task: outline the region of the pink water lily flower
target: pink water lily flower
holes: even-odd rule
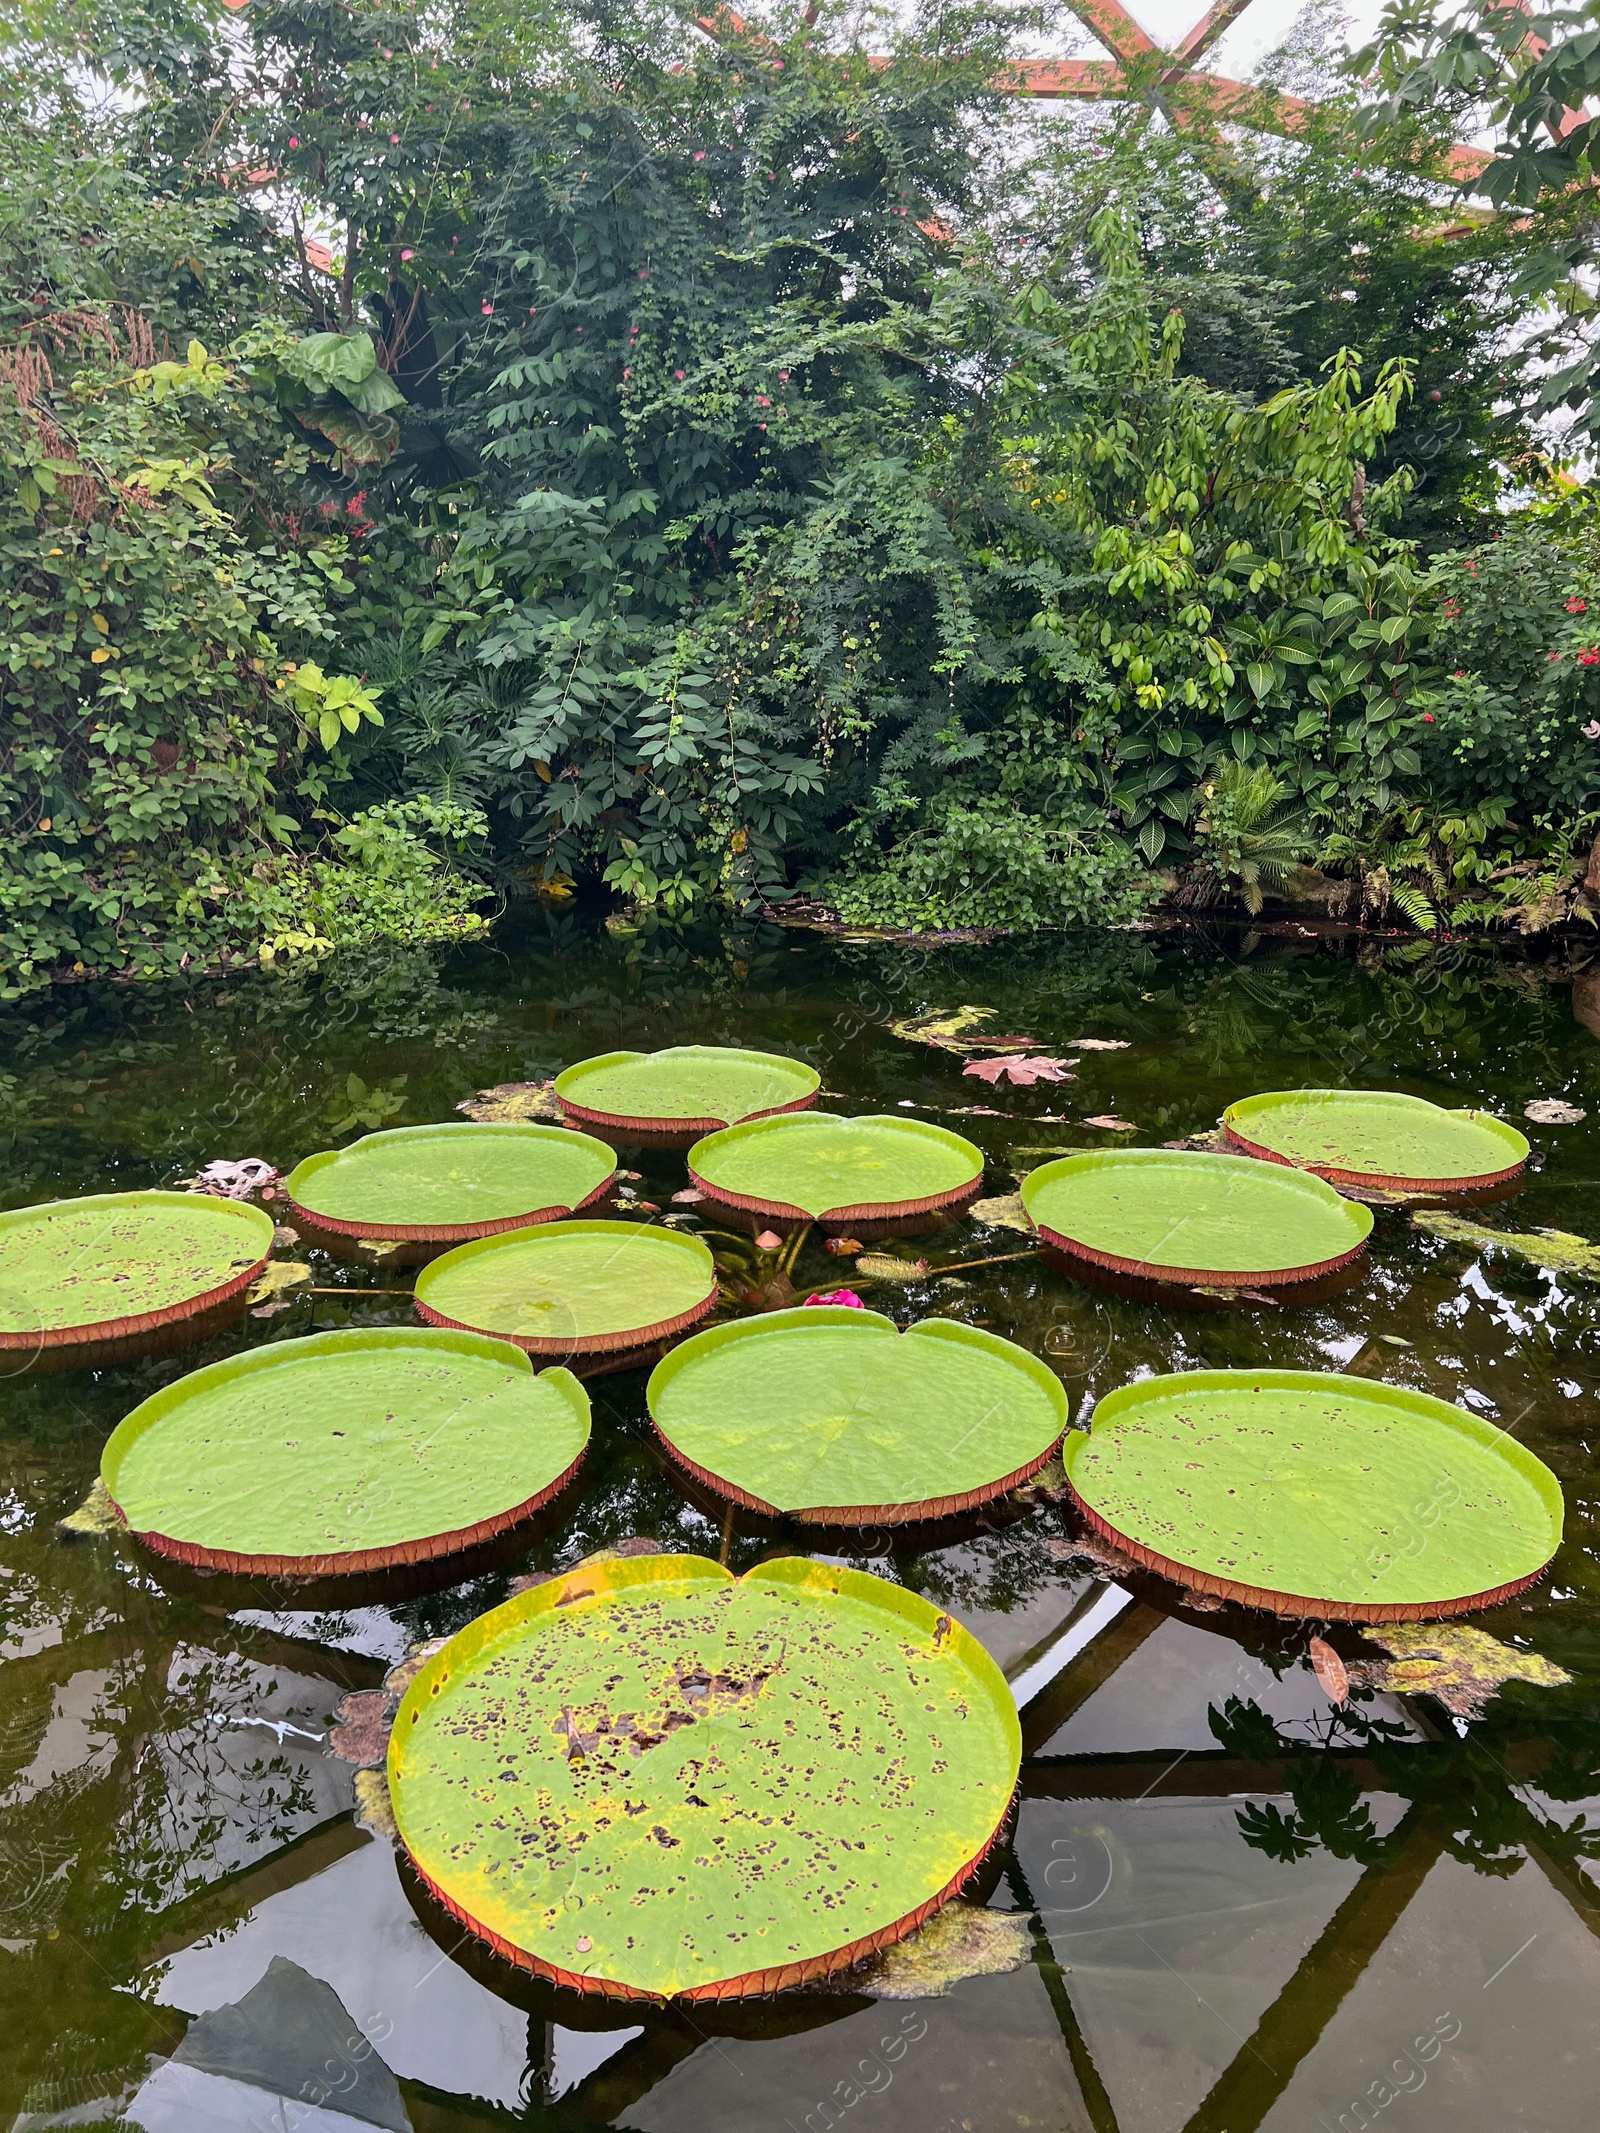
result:
[[[839,1306],[866,1309],[865,1303],[855,1292],[844,1288],[814,1293],[805,1298],[805,1306]]]

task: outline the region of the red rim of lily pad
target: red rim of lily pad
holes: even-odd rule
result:
[[[1371,1623],[1442,1620],[1502,1604],[1546,1576],[1562,1537],[1562,1495],[1558,1481],[1540,1459],[1480,1417],[1412,1389],[1325,1373],[1267,1369],[1194,1371],[1135,1381],[1102,1398],[1086,1432],[1069,1432],[1062,1453],[1071,1500],[1089,1529],[1141,1566],[1179,1586],[1288,1618]],[[1137,1428],[1141,1409],[1151,1410],[1156,1441],[1146,1475],[1123,1486],[1144,1491],[1146,1518],[1195,1526],[1197,1552],[1203,1552],[1196,1506],[1206,1501],[1189,1474],[1234,1471],[1210,1453],[1204,1425],[1194,1411],[1175,1417],[1182,1430],[1164,1445],[1163,1405],[1215,1396],[1243,1412],[1245,1401],[1280,1391],[1389,1409],[1403,1468],[1413,1433],[1442,1428],[1460,1440],[1442,1477],[1460,1497],[1460,1474],[1474,1487],[1471,1453],[1478,1452],[1521,1479],[1526,1517],[1528,1495],[1538,1498],[1545,1531],[1537,1546],[1542,1558],[1515,1575],[1464,1593],[1373,1601],[1335,1592],[1311,1595],[1224,1574],[1156,1549],[1086,1499],[1083,1469],[1095,1462],[1096,1429]],[[1366,1557],[1378,1577],[1411,1549],[1420,1524],[1436,1523],[1441,1513],[1436,1499],[1431,1521],[1403,1503],[1397,1511],[1381,1508],[1395,1484],[1378,1457],[1363,1453],[1363,1500],[1379,1507],[1369,1530],[1379,1536]],[[1274,1528],[1273,1547],[1289,1546],[1294,1518],[1307,1519],[1312,1556],[1348,1510],[1338,1500],[1348,1481],[1332,1482],[1323,1501],[1314,1482],[1307,1493],[1302,1480],[1285,1500],[1294,1517]],[[1285,1438],[1292,1471],[1314,1472],[1316,1436],[1307,1419],[1296,1417]],[[1515,1516],[1508,1497],[1490,1522],[1480,1513],[1477,1547],[1492,1526],[1496,1544],[1515,1552]],[[1241,1443],[1236,1475],[1246,1485],[1261,1447]],[[1340,1553],[1332,1585],[1361,1557]],[[1227,1515],[1248,1520],[1248,1512],[1230,1510]]]
[[[1058,1442],[1011,1474],[981,1488],[913,1504],[820,1507],[784,1512],[690,1459],[673,1444],[651,1416],[652,1433],[675,1464],[719,1498],[765,1517],[824,1527],[845,1529],[923,1523],[987,1504],[1028,1481],[1058,1454]]]
[[[416,1566],[464,1552],[505,1533],[533,1517],[567,1488],[583,1466],[585,1454],[581,1453],[561,1475],[523,1503],[470,1526],[392,1546],[317,1556],[277,1556],[208,1548],[180,1541],[155,1531],[141,1530],[132,1536],[156,1554],[198,1568],[247,1575],[266,1575],[299,1579],[322,1579]],[[128,1521],[118,1506],[118,1517],[129,1532]]]
[[[964,1206],[982,1194],[982,1176],[968,1185],[918,1199],[894,1202],[866,1203],[830,1210],[816,1218],[790,1203],[731,1193],[713,1185],[691,1169],[691,1175],[708,1209],[720,1208],[764,1217],[793,1226],[814,1223],[824,1230],[845,1230],[857,1223],[886,1223]]]
[[[203,1318],[241,1296],[259,1277],[269,1260],[273,1246],[273,1220],[264,1210],[244,1203],[198,1194],[154,1190],[129,1193],[91,1195],[15,1210],[0,1218],[0,1230],[22,1227],[32,1220],[104,1214],[108,1223],[138,1213],[158,1214],[163,1208],[191,1213],[200,1205],[221,1224],[231,1219],[238,1223],[240,1236],[251,1235],[258,1255],[220,1281],[169,1304],[66,1326],[0,1329],[0,1354],[87,1351],[182,1327],[186,1322]]]
[[[1073,1491],[1073,1503],[1089,1528],[1146,1569],[1179,1586],[1286,1618],[1371,1623],[1442,1620],[1496,1606],[1531,1588],[1548,1573],[1549,1563],[1519,1578],[1475,1594],[1437,1603],[1379,1604],[1344,1603],[1281,1592],[1226,1580],[1181,1564],[1132,1539],[1094,1511]]]
[[[1235,1272],[1166,1266],[1106,1254],[1076,1242],[1041,1224],[1038,1236],[1061,1260],[1071,1263],[1137,1278],[1158,1285],[1250,1288],[1268,1292],[1291,1289],[1297,1284],[1319,1280],[1351,1264],[1367,1250],[1366,1238],[1341,1254],[1314,1264],[1266,1273]]]
[[[971,1634],[936,1607],[895,1586],[887,1609],[910,1618],[924,1637],[932,1630],[932,1646],[958,1652],[973,1647],[971,1696],[987,1695],[1003,1716],[1013,1752],[1013,1773],[1004,1803],[987,1834],[941,1886],[895,1920],[825,1951],[798,1960],[754,1969],[668,1993],[562,1965],[521,1946],[479,1916],[429,1872],[406,1838],[406,1762],[413,1729],[450,1678],[451,1666],[472,1664],[503,1617],[513,1635],[518,1617],[567,1608],[617,1589],[679,1579],[692,1564],[697,1575],[718,1570],[729,1584],[744,1584],[724,1568],[685,1556],[652,1556],[574,1569],[505,1604],[469,1626],[424,1665],[403,1696],[390,1736],[387,1771],[405,1865],[436,1904],[512,1967],[581,1995],[643,2005],[715,2003],[772,1995],[845,1970],[907,1937],[971,1883],[997,1844],[1007,1840],[1015,1807],[1021,1732],[1003,1679]],[[832,1584],[834,1591],[885,1584],[868,1575],[792,1558],[756,1567],[747,1578],[789,1584]]]
[[[711,2003],[769,1996],[845,1971],[907,1938],[971,1884],[996,1846],[1006,1839],[1013,1809],[1009,1804],[994,1835],[941,1889],[905,1916],[824,1956],[746,1973],[739,1977],[676,1995],[666,2004]],[[511,1966],[583,1995],[649,2005],[664,2004],[658,1995],[606,1982],[554,1965],[523,1950],[475,1917],[408,1855],[408,1865],[435,1903]]]

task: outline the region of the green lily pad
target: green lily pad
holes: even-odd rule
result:
[[[695,1236],[657,1226],[603,1221],[572,1221],[479,1240],[443,1255],[420,1273],[414,1286],[418,1309],[430,1322],[500,1335],[533,1353],[574,1355],[624,1350],[678,1332],[713,1309],[717,1296],[717,1273],[708,1247]]]
[[[981,1150],[948,1129],[904,1117],[843,1118],[811,1112],[799,1116],[749,1121],[702,1139],[689,1152],[688,1165],[696,1184],[730,1205],[782,1217],[844,1221],[888,1218],[927,1211],[968,1196],[981,1181],[985,1161]]]
[[[406,1690],[390,1741],[388,1783],[401,1841],[436,1897],[512,1962],[574,1988],[621,1997],[711,1999],[774,1991],[838,1969],[905,1936],[960,1889],[1001,1831],[1019,1771],[1020,1735],[1014,1703],[999,1669],[967,1631],[927,1600],[868,1575],[789,1557],[738,1578],[696,1556],[653,1556],[576,1570],[516,1598],[460,1631]]]
[[[1244,1157],[1152,1149],[1081,1152],[1033,1170],[1020,1186],[1023,1205],[1047,1243],[1089,1263],[1154,1279],[1243,1285],[1308,1278],[1333,1270],[1364,1248],[1374,1221],[1370,1210],[1347,1201],[1319,1177]]]
[[[199,1193],[148,1191],[63,1200],[0,1214],[0,1350],[66,1345],[151,1329],[195,1314],[237,1295],[255,1278],[273,1249],[273,1219],[261,1208]]]
[[[1221,1370],[1160,1376],[1123,1387],[1098,1403],[1088,1434],[1069,1434],[1064,1457],[1070,1487],[1095,1529],[1140,1562],[1186,1585],[1282,1614],[1370,1621],[1438,1618],[1491,1604],[1531,1584],[1554,1555],[1562,1534],[1563,1499],[1554,1474],[1494,1423],[1421,1393],[1341,1375],[1277,1370]]]
[[[887,1317],[861,1308],[821,1305],[776,1312],[711,1328],[676,1348],[653,1371],[646,1394],[652,1419],[671,1451],[712,1488],[755,1509],[825,1523],[892,1523],[969,1508],[1013,1488],[1049,1461],[1071,1419],[1066,1396],[1057,1377],[1026,1350],[981,1329],[946,1320],[926,1319],[901,1334]]]
[[[118,1424],[102,1454],[102,1479],[133,1533],[162,1554],[205,1567],[317,1577],[426,1561],[489,1538],[530,1515],[564,1485],[582,1456],[589,1436],[589,1399],[576,1379],[558,1367],[536,1376],[526,1357],[511,1344],[462,1333],[388,1328],[338,1332],[270,1345],[205,1367],[156,1393]]]
[[[1222,1122],[1229,1141],[1250,1153],[1312,1171],[1336,1181],[1400,1189],[1458,1191],[1503,1182],[1525,1165],[1530,1145],[1518,1130],[1483,1110],[1446,1110],[1423,1099],[1398,1093],[1316,1089],[1263,1093],[1228,1106]]]
[[[572,1214],[605,1192],[617,1169],[614,1151],[592,1137],[559,1126],[513,1123],[446,1123],[382,1131],[365,1136],[346,1149],[308,1156],[290,1173],[285,1186],[294,1209],[312,1223],[353,1236],[454,1242]]]
[[[634,1127],[648,1132],[705,1133],[738,1121],[801,1108],[813,1102],[821,1081],[816,1070],[790,1057],[728,1047],[678,1046],[647,1054],[622,1050],[579,1062],[555,1077],[554,1090],[564,1112],[574,1118],[618,1130]]]

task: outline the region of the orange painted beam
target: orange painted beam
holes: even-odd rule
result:
[[[1124,64],[1157,51],[1156,46],[1118,0],[1066,0],[1069,8],[1115,57]]]

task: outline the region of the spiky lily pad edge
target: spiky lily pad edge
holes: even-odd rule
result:
[[[859,1222],[891,1222],[957,1206],[978,1197],[983,1187],[983,1176],[939,1193],[899,1201],[856,1204],[831,1208],[814,1217],[793,1204],[753,1195],[738,1194],[712,1183],[690,1166],[690,1178],[709,1208],[760,1215],[791,1224],[817,1223],[825,1227],[843,1227]]]
[[[677,1147],[725,1129],[730,1125],[807,1110],[815,1104],[820,1091],[813,1091],[800,1099],[749,1114],[737,1121],[716,1117],[683,1118],[665,1115],[648,1118],[593,1110],[558,1094],[556,1099],[566,1117],[610,1132],[629,1135],[662,1147]]]
[[[578,1474],[587,1455],[587,1447],[557,1477],[524,1502],[466,1527],[383,1546],[315,1555],[284,1556],[235,1551],[179,1540],[152,1530],[132,1529],[120,1505],[112,1505],[131,1537],[153,1552],[194,1568],[246,1575],[311,1580],[417,1566],[468,1550],[497,1537],[529,1519],[563,1492]]]
[[[1436,1178],[1417,1178],[1375,1171],[1364,1171],[1331,1164],[1298,1163],[1262,1144],[1254,1142],[1224,1121],[1223,1134],[1230,1145],[1251,1156],[1284,1167],[1305,1170],[1333,1184],[1407,1192],[1451,1195],[1482,1191],[1513,1180],[1525,1172],[1526,1158],[1505,1168],[1468,1177]]]
[[[1193,1284],[1217,1287],[1248,1287],[1270,1291],[1321,1278],[1351,1264],[1367,1250],[1369,1239],[1364,1237],[1355,1246],[1328,1259],[1259,1273],[1178,1267],[1106,1253],[1082,1244],[1040,1223],[1037,1231],[1042,1241],[1065,1260],[1075,1260],[1100,1269],[1164,1284]]]
[[[334,1218],[288,1201],[292,1217],[312,1233],[320,1231],[334,1237],[380,1242],[389,1241],[452,1244],[463,1243],[521,1228],[538,1226],[579,1214],[604,1199],[615,1187],[615,1175],[605,1178],[586,1197],[570,1206],[563,1204],[496,1219],[464,1224],[413,1224],[362,1222]],[[313,1233],[306,1240],[314,1244],[318,1240]]]
[[[1015,1472],[973,1490],[907,1503],[866,1506],[831,1506],[782,1511],[687,1457],[665,1434],[653,1415],[648,1418],[653,1434],[676,1465],[725,1501],[770,1518],[828,1527],[866,1527],[908,1524],[949,1516],[984,1505],[1020,1486],[1044,1468],[1061,1450],[1061,1437]]]
[[[1295,1595],[1231,1580],[1163,1556],[1118,1528],[1087,1503],[1068,1480],[1070,1497],[1091,1530],[1148,1570],[1179,1586],[1286,1618],[1367,1623],[1441,1620],[1496,1606],[1529,1589],[1548,1573],[1554,1554],[1534,1570],[1502,1585],[1436,1602],[1363,1603]]]
[[[1016,1787],[989,1837],[943,1888],[901,1918],[835,1950],[797,1962],[744,1973],[672,1995],[654,1994],[623,1983],[565,1969],[522,1949],[479,1920],[435,1882],[412,1854],[404,1853],[407,1869],[440,1907],[503,1960],[517,1968],[563,1988],[592,1997],[654,2005],[715,2002],[770,1996],[848,1969],[908,1937],[970,1884],[996,1847],[1008,1839],[1017,1797]]]
[[[429,1324],[505,1340],[529,1354],[575,1357],[629,1354],[687,1330],[712,1312],[720,1300],[715,1285],[706,1298],[689,1310],[667,1320],[605,1334],[540,1337],[495,1330],[447,1317],[418,1297],[412,1298],[415,1309]]]

